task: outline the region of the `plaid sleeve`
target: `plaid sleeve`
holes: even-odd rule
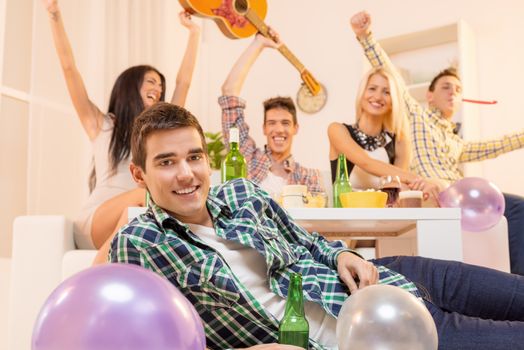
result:
[[[113,263],[117,263],[132,264],[136,265],[143,266],[141,259],[141,255],[138,248],[133,243],[130,239],[126,231],[131,230],[131,226],[126,226],[119,231],[113,240],[110,248],[109,255],[109,261]]]
[[[456,164],[451,164],[455,159],[449,156],[441,157],[439,149],[446,144],[446,139],[435,139],[439,134],[431,130],[429,122],[423,117],[416,117],[411,120],[410,126],[411,130],[413,152],[410,170],[423,177],[428,178],[451,180],[455,180],[452,169],[456,169]],[[455,135],[446,135],[454,138],[453,142],[449,142],[450,146],[452,145],[455,150],[454,153],[458,155],[463,146],[464,142],[461,138]]]
[[[325,188],[324,188],[322,175],[321,175],[319,170],[317,169],[306,169],[306,176],[305,174],[306,182],[307,186],[310,191],[319,192],[325,192]]]
[[[235,126],[239,129],[240,145],[240,150],[245,159],[248,164],[253,164],[252,160],[261,152],[256,146],[255,140],[249,136],[249,127],[245,120],[245,116],[244,113],[246,104],[244,100],[236,96],[222,96],[217,99],[222,110],[222,129],[224,142],[227,148],[229,148],[229,132],[230,128]]]
[[[260,194],[264,196],[266,201],[269,202],[269,206],[272,210],[269,214],[277,225],[279,230],[282,235],[288,242],[297,244],[302,246],[309,250],[314,260],[336,270],[337,266],[337,259],[340,254],[345,251],[360,255],[346,246],[344,242],[340,241],[329,241],[325,238],[316,232],[309,233],[302,227],[298,225],[280,205],[264,192],[260,190]]]
[[[502,154],[524,147],[524,131],[522,131],[517,133],[506,135],[499,139],[487,141],[473,142],[466,142],[463,148],[463,150],[460,156],[460,162],[464,162],[477,161],[485,159],[494,158]]]
[[[138,216],[125,226],[123,226],[114,238],[110,247],[108,260],[113,263],[122,263],[138,265],[156,271],[151,267],[151,263],[148,259],[148,254],[143,253],[151,244],[154,237],[158,237],[161,233],[160,229],[148,218],[147,213]]]
[[[298,175],[299,179],[297,183],[306,185],[310,192],[325,192],[324,184],[323,183],[323,179],[318,169],[308,168],[300,166],[298,170]]]

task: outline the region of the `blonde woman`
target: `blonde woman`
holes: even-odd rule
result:
[[[345,153],[350,180],[354,187],[362,189],[379,187],[378,180],[380,176],[390,175],[399,177],[401,182],[413,189],[422,190],[426,196],[438,198],[438,186],[408,171],[410,161],[411,147],[408,131],[408,122],[404,105],[399,94],[398,83],[387,69],[381,67],[370,70],[362,79],[356,101],[356,124],[332,123],[328,129],[328,135],[330,142],[330,158],[333,181],[336,171],[338,154]]]

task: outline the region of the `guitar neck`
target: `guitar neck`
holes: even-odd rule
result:
[[[258,31],[263,35],[268,38],[272,39],[269,33],[269,29],[267,25],[261,20],[255,12],[250,9],[248,9],[245,16]],[[282,44],[278,49],[285,58],[301,73],[307,69],[305,67],[295,55],[288,49],[286,45]]]

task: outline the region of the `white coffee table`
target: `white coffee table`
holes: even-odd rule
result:
[[[316,231],[328,238],[339,238],[346,239],[394,237],[398,238],[415,237],[415,255],[448,260],[463,261],[462,235],[460,221],[461,216],[459,208],[375,208],[371,209],[363,208],[291,208],[287,210],[298,223],[309,231]]]
[[[395,237],[395,239],[410,238],[414,237],[416,247],[413,255],[450,260],[463,261],[462,239],[460,221],[460,209],[454,208],[378,208],[370,209],[360,208],[356,209],[348,208],[292,208],[287,210],[298,223],[310,232],[315,231],[330,239],[346,239]],[[145,208],[135,207],[129,207],[129,214],[130,219],[145,211]]]

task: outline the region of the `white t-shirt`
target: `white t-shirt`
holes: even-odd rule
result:
[[[267,265],[263,256],[254,249],[235,242],[224,239],[216,235],[216,231],[212,228],[195,224],[188,224],[192,231],[211,247],[220,253],[239,280],[252,294],[276,319],[280,320],[284,316],[286,300],[277,295],[270,290],[267,274]],[[316,303],[305,300],[304,307],[310,330],[310,337],[321,344],[327,347],[337,348],[336,331],[336,319],[326,313],[322,307]]]

